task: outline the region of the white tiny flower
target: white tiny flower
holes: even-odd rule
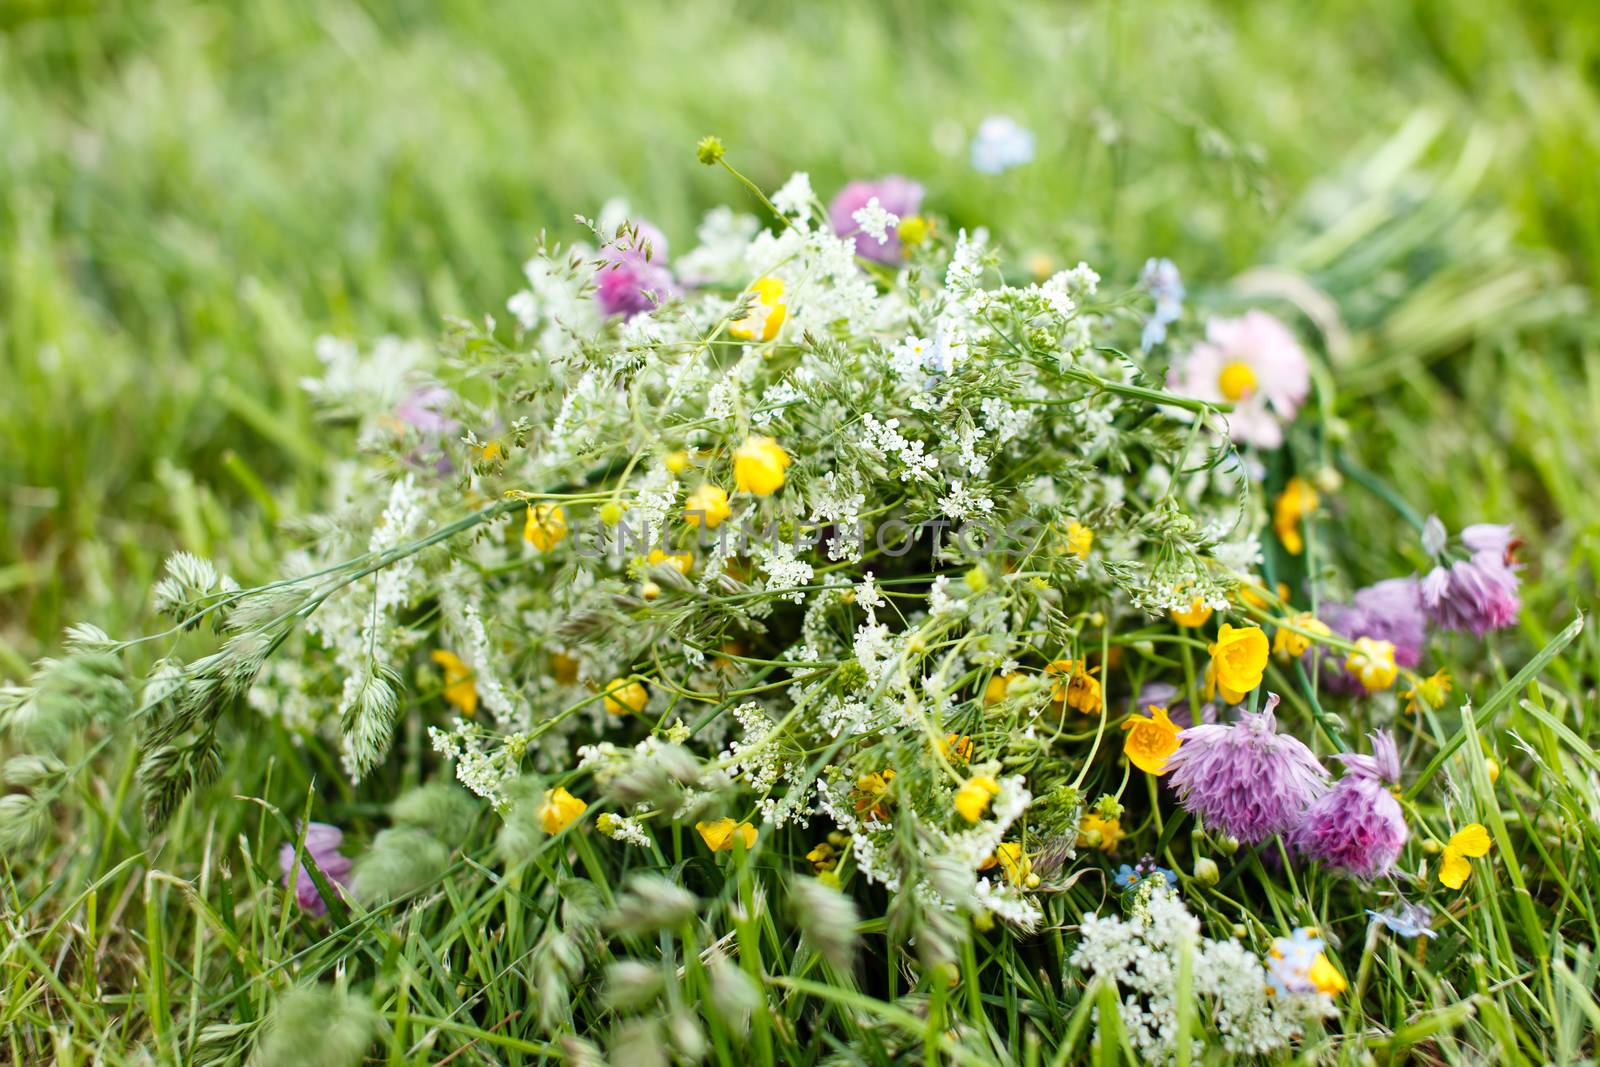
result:
[[[795,172],[772,197],[773,206],[782,214],[793,217],[802,222],[808,221],[811,214],[811,206],[815,198],[808,172]]]
[[[877,197],[872,197],[866,205],[852,214],[852,218],[866,235],[874,239],[881,245],[887,242],[889,228],[896,226],[900,223],[899,217],[883,208]]]

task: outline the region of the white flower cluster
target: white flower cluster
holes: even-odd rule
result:
[[[1197,1027],[1210,1023],[1223,1050],[1236,1055],[1265,1055],[1285,1049],[1317,1021],[1337,1014],[1333,999],[1321,993],[1274,993],[1262,961],[1237,941],[1218,941],[1200,936],[1200,925],[1175,891],[1145,882],[1127,918],[1087,914],[1082,919],[1081,940],[1070,961],[1094,977],[1114,981],[1119,991],[1121,1020],[1146,1063],[1170,1063],[1176,1056],[1178,993],[1182,953],[1190,954],[1190,992],[1199,1002],[1195,1014]],[[1205,1045],[1197,1033],[1193,1055],[1199,1059]]]

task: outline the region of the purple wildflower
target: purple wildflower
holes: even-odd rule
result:
[[[903,176],[890,175],[875,181],[856,180],[849,183],[835,196],[829,206],[829,221],[835,234],[842,237],[855,233],[855,254],[862,258],[890,265],[899,263],[903,256],[897,226],[888,227],[888,241],[881,244],[871,236],[858,232],[861,228],[852,217],[875,197],[881,208],[903,220],[919,211],[924,193],[923,185]]]
[[[444,435],[454,432],[461,424],[445,412],[454,397],[452,390],[440,385],[432,384],[416,387],[395,409],[395,417],[424,435]]]
[[[1413,668],[1420,662],[1426,633],[1426,621],[1421,590],[1415,577],[1386,579],[1358,591],[1350,604],[1329,604],[1320,609],[1320,618],[1334,633],[1351,641],[1364,637],[1393,643],[1395,663],[1400,667]],[[1315,656],[1322,660],[1321,681],[1334,692],[1353,694],[1363,693],[1359,680],[1343,668],[1343,653],[1325,648],[1313,648],[1305,654],[1308,668]]]
[[[307,859],[319,869],[331,885],[348,888],[353,861],[338,851],[343,839],[342,831],[333,825],[312,821],[306,828],[302,858]],[[295,845],[287,842],[280,849],[279,858],[285,886],[289,887],[292,878],[297,902],[303,910],[313,915],[320,916],[326,913],[327,907],[304,863],[295,871]]]
[[[449,389],[435,383],[414,388],[394,410],[394,417],[402,424],[410,427],[430,442],[428,447],[411,452],[406,458],[411,465],[421,468],[431,466],[437,475],[449,475],[455,467],[444,447],[444,439],[453,434],[460,426],[460,422],[448,414],[448,408],[456,395]]]
[[[1308,808],[1326,791],[1328,773],[1304,744],[1292,736],[1276,734],[1274,709],[1280,698],[1270,693],[1261,713],[1242,711],[1239,720],[1228,725],[1205,724],[1182,731],[1180,748],[1167,759],[1168,782],[1176,789],[1184,809],[1202,818],[1208,827],[1230,835],[1244,844],[1258,844],[1274,834],[1285,834],[1297,827]]]
[[[1409,835],[1401,806],[1385,785],[1399,782],[1400,772],[1398,754],[1392,735],[1385,731],[1371,733],[1372,756],[1348,753],[1335,756],[1345,764],[1345,773],[1330,791],[1313,803],[1290,840],[1296,849],[1330,867],[1341,869],[1359,879],[1370,880],[1388,872]]]
[[[1472,554],[1466,559],[1435,567],[1421,582],[1421,597],[1430,617],[1440,628],[1471,633],[1481,638],[1487,631],[1515,624],[1520,610],[1519,580],[1513,554],[1516,541],[1509,526],[1481,524],[1464,528],[1460,540]]]
[[[675,296],[681,291],[667,265],[668,247],[664,234],[656,227],[646,222],[632,222],[621,236],[601,250],[600,256],[604,263],[596,274],[596,300],[604,315],[630,318],[636,314],[654,309],[662,299]]]

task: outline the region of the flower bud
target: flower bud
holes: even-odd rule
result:
[[[1208,857],[1200,857],[1194,861],[1193,872],[1195,880],[1204,886],[1215,886],[1220,880],[1220,871],[1216,862]]]
[[[706,135],[697,143],[696,154],[698,161],[705,165],[713,165],[721,161],[725,154],[725,148],[720,138],[714,135]]]

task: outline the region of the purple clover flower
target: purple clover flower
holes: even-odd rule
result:
[[[655,308],[661,300],[678,295],[681,291],[668,265],[668,245],[664,234],[652,224],[640,221],[631,223],[628,232],[601,250],[600,257],[604,262],[597,272],[595,298],[603,314],[627,318]]]
[[[1519,579],[1512,553],[1517,541],[1508,525],[1479,524],[1463,529],[1460,540],[1471,554],[1467,559],[1435,567],[1421,582],[1421,599],[1430,617],[1441,628],[1483,636],[1488,631],[1514,625],[1520,612]]]
[[[312,821],[306,828],[302,858],[311,862],[319,869],[331,885],[345,888],[349,886],[353,861],[338,851],[343,839],[342,831],[334,825]],[[327,907],[304,863],[295,871],[295,845],[287,842],[280,849],[279,858],[285,887],[290,886],[292,877],[296,900],[300,907],[309,914],[320,916],[326,913]]]
[[[443,385],[431,384],[417,387],[395,408],[395,417],[424,435],[444,435],[452,433],[460,426],[460,422],[447,414],[447,408],[454,399],[454,393]]]
[[[1347,753],[1335,756],[1345,764],[1345,773],[1330,791],[1313,803],[1290,840],[1296,849],[1330,867],[1342,869],[1354,877],[1368,881],[1388,873],[1409,835],[1401,806],[1386,786],[1400,781],[1399,757],[1392,735],[1385,730],[1371,733],[1372,756]]]
[[[1235,723],[1202,725],[1183,730],[1179,749],[1167,759],[1167,781],[1176,790],[1183,808],[1204,820],[1207,827],[1226,833],[1246,844],[1257,844],[1276,834],[1287,834],[1298,826],[1308,808],[1327,791],[1328,773],[1304,744],[1292,736],[1277,734],[1274,711],[1280,697],[1270,693],[1261,713],[1243,712]]]
[[[426,384],[413,389],[394,410],[394,416],[399,422],[416,430],[419,436],[429,440],[427,448],[414,451],[407,456],[407,462],[421,469],[431,465],[436,475],[445,476],[453,472],[454,466],[445,447],[445,439],[459,429],[461,423],[446,412],[455,395],[450,389],[438,384]]]
[[[855,253],[858,257],[889,265],[898,264],[903,257],[897,226],[888,227],[888,241],[880,244],[871,236],[858,232],[860,228],[852,216],[876,197],[881,208],[903,220],[920,210],[924,194],[923,185],[901,175],[890,175],[874,181],[855,180],[849,183],[834,197],[829,206],[829,220],[834,233],[841,237],[854,234]]]

